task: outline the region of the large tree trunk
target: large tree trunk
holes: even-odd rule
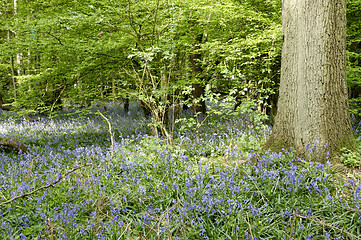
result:
[[[265,146],[266,149],[270,148],[275,151],[279,151],[283,148],[293,147],[300,155],[307,155],[308,151],[305,147],[308,143],[311,149],[315,142],[319,142],[314,155],[317,161],[326,162],[327,151],[333,156],[338,154],[341,148],[356,149],[352,131],[348,109],[348,100],[346,76],[346,0],[284,0],[282,9],[284,42],[283,42],[280,86],[278,108],[275,124],[272,133]]]

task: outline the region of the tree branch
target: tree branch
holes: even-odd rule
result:
[[[24,195],[16,196],[14,197],[9,200],[8,200],[4,202],[0,203],[0,206],[3,206],[10,203],[19,198],[23,198],[27,196],[31,195],[43,189],[50,188],[48,187],[53,187],[54,185],[58,183],[68,175],[79,169],[80,169],[86,166],[93,165],[89,163],[90,164],[84,164],[86,165],[79,166],[69,171],[63,175],[60,174],[60,177],[54,182],[44,186],[38,188],[28,193],[22,194]]]
[[[15,140],[14,140],[7,138],[0,138],[0,145],[5,146],[11,147],[12,148],[16,150],[20,153],[20,152],[25,153],[27,152],[27,150],[26,146],[22,144],[22,143]]]

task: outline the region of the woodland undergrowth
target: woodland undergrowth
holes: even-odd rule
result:
[[[267,125],[256,123],[250,114],[245,112],[227,117],[214,115],[197,127],[196,133],[184,127],[191,113],[183,113],[183,119],[172,134],[175,143],[171,146],[161,139],[152,136],[152,131],[137,105],[132,104],[128,114],[112,104],[100,115],[95,108],[71,114],[62,113],[51,119],[40,116],[39,121],[29,122],[20,120],[15,116],[3,114],[0,124],[0,137],[12,138],[22,142],[28,147],[28,153],[22,154],[3,148],[0,153],[0,239],[7,239],[310,239],[361,239],[361,189],[358,157],[346,151],[342,160],[352,162],[352,168],[312,162],[296,157],[291,148],[279,153],[266,152],[259,150],[271,131]],[[358,127],[354,132],[358,142]]]

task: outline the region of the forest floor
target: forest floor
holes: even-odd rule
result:
[[[184,113],[172,132],[174,144],[153,136],[149,121],[143,117],[140,108],[133,103],[128,114],[116,106],[111,105],[102,113],[112,126],[111,132],[106,120],[97,113],[97,108],[70,113],[61,113],[51,118],[41,116],[35,121],[20,120],[15,114],[3,113],[0,117],[0,138],[9,138],[23,143],[28,149],[24,155],[7,148],[0,148],[0,239],[7,239],[313,239],[361,239],[361,176],[357,169],[359,165],[359,155],[345,151],[342,160],[346,165],[338,165],[315,163],[296,157],[291,150],[275,153],[260,150],[271,130],[255,113],[245,112],[227,116],[214,114],[200,125],[202,119],[195,119],[188,113]],[[360,149],[359,132],[360,126],[354,124],[355,139]],[[113,142],[110,133],[115,137]]]

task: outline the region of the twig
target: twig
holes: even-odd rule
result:
[[[178,202],[174,205],[171,207],[170,207],[164,212],[163,213],[159,218],[157,221],[159,223],[161,223],[162,218],[167,214],[168,214],[169,211],[173,209],[178,205],[179,205],[181,201],[178,198]],[[147,237],[149,233],[153,230],[155,225],[153,225],[151,229],[148,232],[145,237]],[[159,225],[158,227],[158,235],[159,233]]]
[[[255,182],[252,181],[252,182],[257,189],[261,196],[264,203],[265,205],[266,203],[266,202],[262,194],[262,193],[257,186]]]
[[[359,212],[361,213],[361,210],[359,209],[351,208],[343,206],[343,208],[349,210]]]
[[[28,174],[26,178],[30,178],[31,172],[33,166],[34,160],[38,157],[33,158],[31,159],[31,163],[28,170]]]
[[[132,221],[130,221],[126,227],[125,228],[125,229],[119,237],[118,240],[121,239],[121,238],[123,235],[127,230],[130,225],[131,223],[132,225]]]
[[[198,131],[200,128],[204,123],[209,116],[210,115],[206,115],[206,116],[200,124],[197,124],[197,126],[195,130],[192,135],[192,136],[196,136],[195,135]]]
[[[49,120],[46,122],[41,130],[41,133],[45,128],[50,122],[52,118],[52,113],[54,109],[54,107],[56,103],[60,98],[66,87],[65,85],[64,87],[61,91],[57,98],[53,103],[50,110],[49,116]]]
[[[293,225],[294,227],[296,232],[297,230],[297,217],[295,213],[293,224],[291,226],[291,230],[289,235],[289,239],[291,240],[292,239]],[[297,208],[296,211],[297,213]]]
[[[264,203],[266,204],[266,202],[262,193],[259,189],[255,182],[253,181],[251,181],[258,191],[259,192]],[[248,176],[250,176],[245,169],[244,166],[242,166],[243,168],[244,173]]]
[[[4,199],[6,199],[6,198],[2,192],[0,192],[1,197]]]
[[[102,117],[105,119],[108,124],[110,137],[111,143],[111,157],[108,162],[108,169],[110,166],[110,161],[114,156],[114,137],[113,135],[110,121],[98,110],[98,112],[101,116]]]
[[[131,33],[133,32],[127,31],[127,30],[122,28],[118,26],[112,25],[111,23],[105,22],[101,22],[98,24],[103,25],[113,28],[114,29],[115,29],[119,30],[130,35],[134,37],[137,37],[136,34]]]
[[[250,223],[249,224],[249,219],[248,212],[246,212],[248,227],[249,225],[249,230],[252,238],[253,240],[253,236]]]
[[[361,240],[361,238],[354,235],[344,230],[333,226],[325,223],[321,221],[318,221],[314,219],[308,217],[300,216],[302,215],[297,215],[295,216],[300,218],[307,219],[308,219],[312,221],[320,224],[324,226],[325,225],[329,227],[340,231],[351,236]]]
[[[50,235],[51,240],[55,239],[54,238],[54,236],[53,236],[55,232],[54,225],[51,223],[50,218],[47,219],[46,228],[45,228],[46,230]]]
[[[53,103],[50,110],[50,115],[54,109],[56,102],[58,102],[60,98],[66,87],[65,85],[64,87],[59,94],[57,98]]]
[[[0,203],[0,206],[3,206],[14,201],[15,200],[19,198],[23,198],[27,196],[31,195],[43,189],[50,188],[48,187],[53,187],[54,185],[58,183],[64,178],[68,175],[79,169],[80,169],[86,166],[93,165],[91,164],[86,164],[81,166],[80,166],[73,169],[69,171],[63,175],[62,175],[54,182],[47,185],[45,185],[34,190],[28,193],[26,193],[22,195],[16,196],[7,201]]]
[[[44,130],[46,126],[50,123],[51,119],[50,117],[46,123],[45,123],[43,127],[40,131],[41,132]]]

